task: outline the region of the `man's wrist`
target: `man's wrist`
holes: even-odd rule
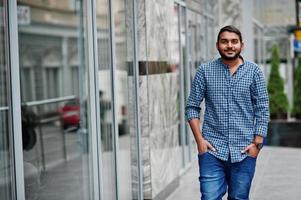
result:
[[[253,141],[253,143],[258,150],[261,150],[263,146],[263,143],[254,143]]]
[[[253,143],[258,144],[259,143],[263,143],[264,138],[262,136],[256,135],[255,136],[253,140]]]
[[[198,139],[198,141],[203,141],[204,139],[201,135]]]
[[[264,138],[263,137],[259,135],[255,135],[254,139],[252,143],[255,145],[258,150],[261,150],[263,146],[263,142]]]

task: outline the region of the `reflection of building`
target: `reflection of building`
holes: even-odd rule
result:
[[[249,30],[243,24],[252,24],[251,11],[244,12],[250,1],[207,0],[203,1],[141,0],[136,1],[120,0],[115,1],[107,0],[84,1],[80,0],[18,0],[0,4],[9,11],[1,15],[1,28],[0,91],[1,120],[0,131],[0,177],[1,199],[13,199],[15,194],[17,199],[101,199],[163,199],[177,187],[180,175],[192,162],[195,151],[193,139],[184,119],[184,106],[193,76],[199,64],[216,57],[215,45],[216,33],[220,26],[230,23],[237,25],[245,32]],[[23,149],[21,143],[21,105],[37,117],[35,130],[36,141],[32,148]],[[252,50],[245,52],[246,57],[254,57],[253,49],[260,58],[262,52],[252,47],[253,41],[246,40]],[[245,38],[254,38],[251,30]],[[16,14],[19,14],[19,25],[17,26]]]
[[[294,64],[293,41],[293,37],[290,32],[291,27],[296,25],[296,4],[297,1],[293,0],[288,1],[280,0],[275,0],[272,5],[271,2],[267,0],[260,1],[258,0],[255,5],[256,5],[256,13],[253,15],[256,16],[257,22],[261,22],[259,27],[256,35],[260,34],[260,37],[256,37],[255,42],[255,47],[259,47],[257,44],[263,43],[262,47],[263,57],[260,59],[260,55],[256,55],[256,60],[262,60],[266,64],[264,70],[266,77],[268,77],[270,70],[270,61],[272,49],[272,46],[276,44],[279,48],[280,62],[280,73],[284,81],[285,87],[285,92],[288,98],[290,106],[292,106],[293,96],[293,76]],[[261,38],[262,42],[261,40],[257,38]]]

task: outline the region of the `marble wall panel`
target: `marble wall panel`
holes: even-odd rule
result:
[[[148,89],[149,91],[148,96],[149,94],[149,105],[148,103],[149,109],[149,131],[158,130],[165,130],[178,123],[179,117],[179,77],[177,71],[172,73],[168,73],[152,75],[148,76],[149,85]]]
[[[178,176],[181,166],[181,156],[179,142],[179,111],[178,107],[179,103],[179,98],[178,94],[179,90],[179,81],[178,72],[170,73],[152,75],[148,75],[149,88],[148,86],[149,96],[149,124],[150,156],[151,174],[152,196],[153,198],[158,194],[170,183]]]
[[[174,2],[169,0],[147,0],[145,3],[146,22],[147,40],[147,57],[149,61],[168,61],[168,46],[169,28],[172,23],[174,18],[173,13]]]
[[[139,98],[140,110],[140,115],[141,137],[141,145],[142,149],[141,150],[143,178],[143,187],[144,191],[143,192],[144,198],[148,198],[150,199],[152,195],[151,176],[150,152],[150,146],[148,118],[149,109],[148,102],[148,85],[147,76],[139,76],[139,88],[140,94]],[[137,156],[136,134],[136,128],[134,123],[130,123],[129,125],[131,137],[131,165],[132,179],[133,197],[137,197],[138,187],[138,175],[137,166],[138,162],[136,154]],[[133,95],[129,100],[130,104],[134,104],[135,103]],[[130,110],[128,114],[132,117],[130,118],[134,117],[134,110]],[[133,89],[132,86],[133,81],[129,81],[129,87]],[[130,105],[131,108],[135,105]],[[135,122],[132,119],[131,122]]]
[[[151,169],[152,177],[151,175],[152,195],[154,197],[157,195],[169,185],[173,180],[179,176],[179,172],[181,168],[181,149],[179,145],[179,128],[177,124],[167,130],[163,131],[155,131],[151,132]],[[157,143],[163,143],[165,147],[161,148],[153,148],[153,144]]]
[[[179,81],[178,72],[173,73],[168,73],[145,76],[140,76],[139,80],[140,94],[140,100],[141,138],[143,174],[144,198],[152,199],[179,175],[181,161],[179,141],[179,118],[178,99]],[[137,151],[135,135],[131,135],[132,169],[132,185],[134,189],[134,196],[137,195],[138,174],[137,167],[137,159],[135,155]],[[130,129],[134,129],[135,128],[134,124],[130,124]],[[131,134],[135,133],[135,130],[131,130]],[[162,169],[164,172],[164,176],[162,176]],[[129,102],[134,102],[131,98]],[[164,163],[168,160],[168,164]]]
[[[141,61],[145,61],[147,60],[146,47],[146,19],[145,4],[145,0],[138,0],[137,3],[137,26],[138,44],[138,60]]]

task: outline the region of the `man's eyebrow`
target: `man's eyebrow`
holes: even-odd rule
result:
[[[230,41],[235,41],[240,39],[237,38],[228,39],[226,38],[222,38],[219,40]]]

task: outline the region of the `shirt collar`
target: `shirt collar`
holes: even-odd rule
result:
[[[223,63],[221,58],[217,59],[219,60],[219,63],[227,69],[228,69],[228,65],[227,65],[224,63]],[[237,68],[240,68],[245,65],[245,61],[243,57],[240,55],[238,56],[242,59],[243,63]]]

